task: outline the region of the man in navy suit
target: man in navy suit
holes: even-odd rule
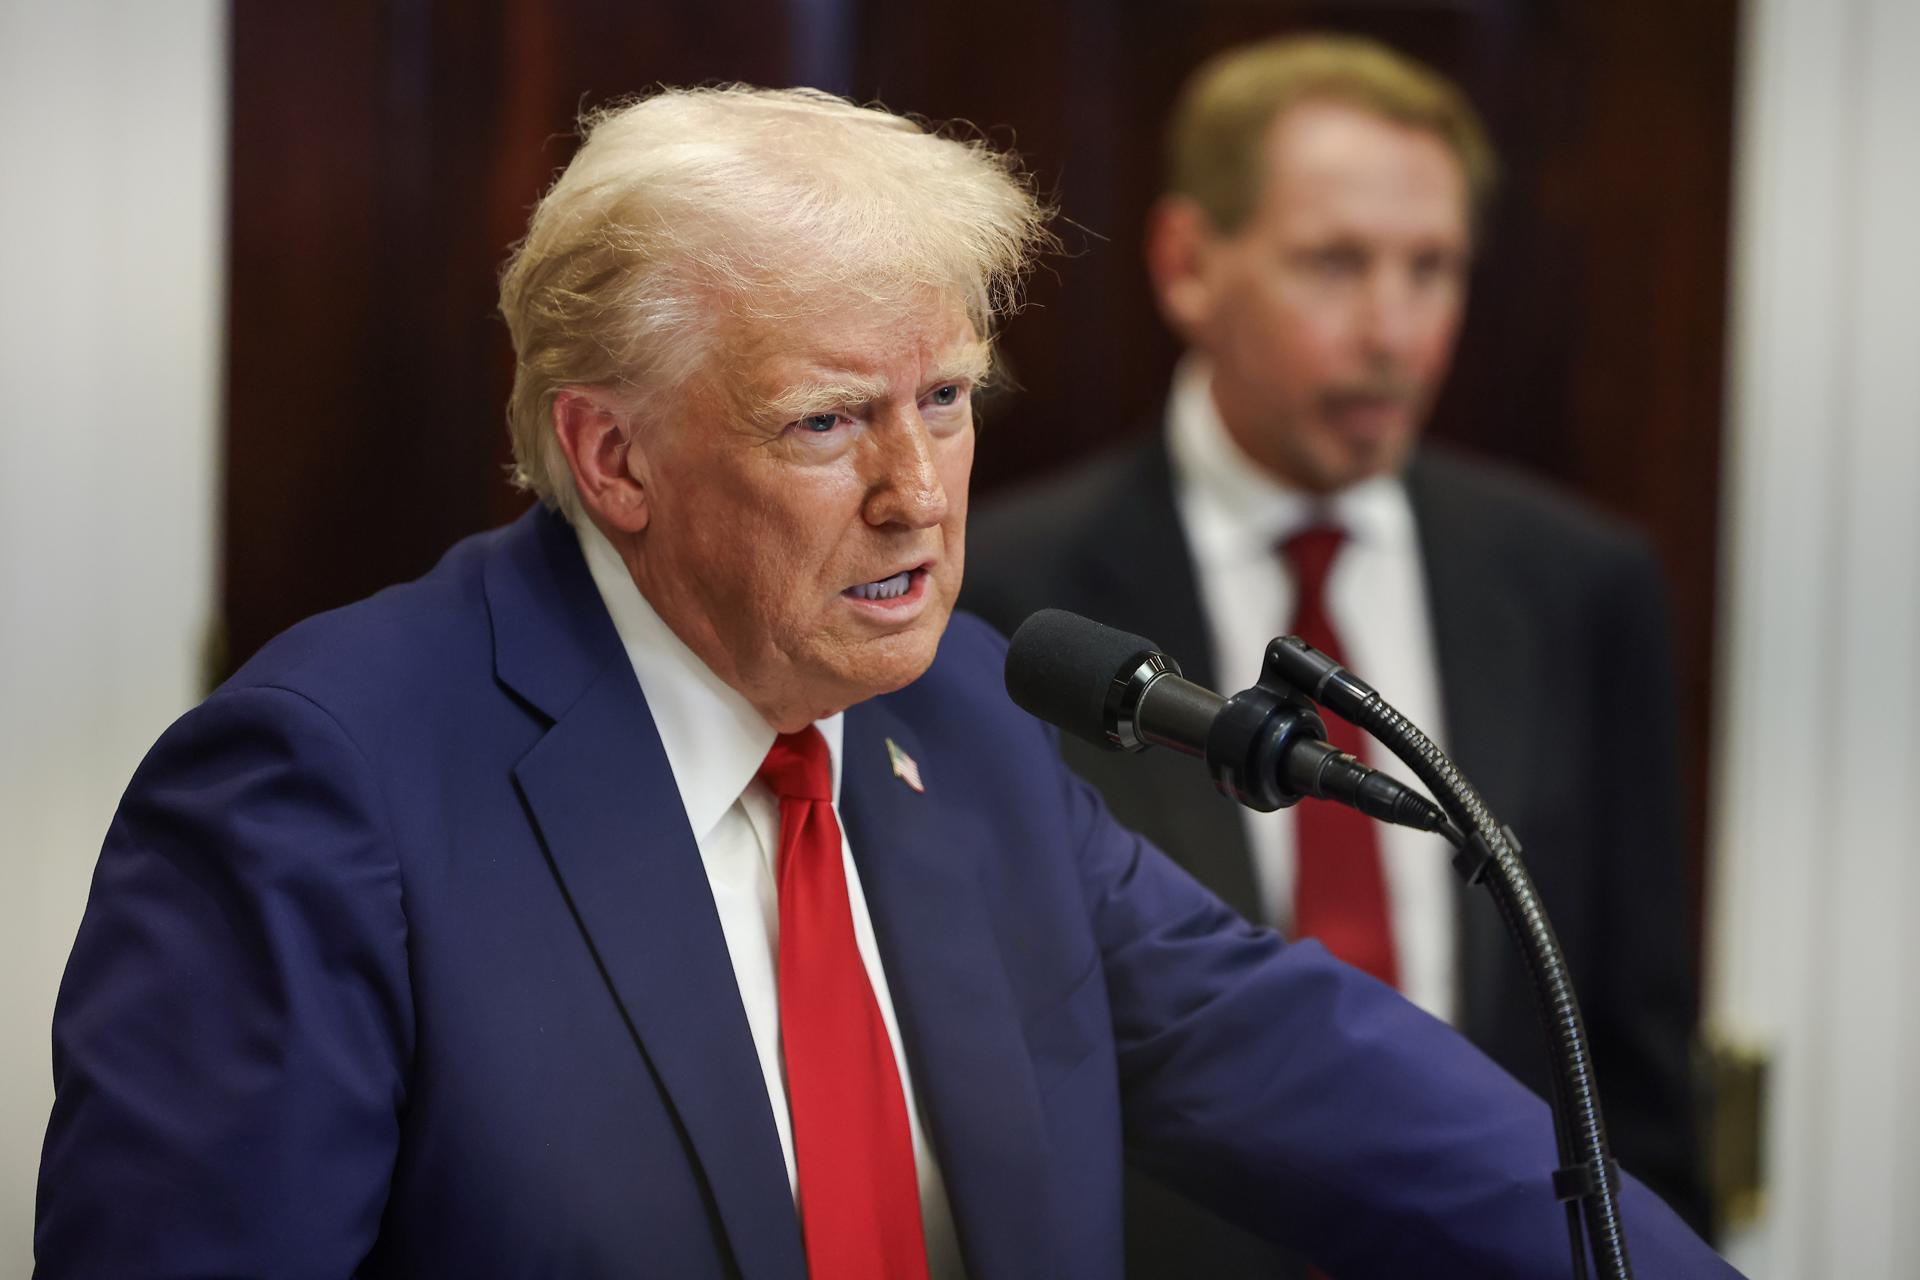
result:
[[[503,277],[502,301],[519,358],[511,418],[521,475],[544,504],[508,528],[462,542],[426,578],[293,628],[166,734],[137,772],[109,833],[55,1017],[56,1102],[44,1152],[36,1247],[45,1276],[1117,1276],[1122,1162],[1148,1166],[1248,1228],[1294,1242],[1339,1275],[1552,1275],[1567,1264],[1546,1109],[1445,1027],[1323,951],[1250,926],[1109,815],[998,688],[1003,645],[983,623],[950,616],[962,569],[973,391],[986,371],[991,322],[1044,234],[1042,212],[1001,156],[823,95],[732,89],[664,93],[596,118]],[[1641,1275],[1725,1274],[1725,1266],[1631,1179],[1622,1202]]]

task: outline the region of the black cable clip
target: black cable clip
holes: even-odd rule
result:
[[[1474,831],[1468,837],[1464,846],[1456,846],[1451,865],[1468,885],[1477,886],[1485,881],[1488,867],[1495,857],[1492,848],[1478,831]],[[1511,827],[1503,824],[1499,830],[1513,854],[1517,856],[1521,850],[1520,842]]]
[[[1590,1198],[1598,1193],[1599,1186],[1594,1162],[1584,1162],[1557,1169],[1552,1176],[1556,1199],[1561,1202]],[[1609,1156],[1603,1162],[1608,1186],[1617,1192],[1620,1181],[1618,1162]]]
[[[1452,857],[1452,865],[1468,886],[1478,886],[1486,880],[1488,867],[1494,860],[1495,855],[1490,845],[1478,831],[1472,831],[1468,835],[1464,844],[1456,849]]]

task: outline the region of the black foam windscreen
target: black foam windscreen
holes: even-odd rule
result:
[[[1031,615],[1014,633],[1005,666],[1006,687],[1014,702],[1028,712],[1098,746],[1113,747],[1106,722],[1108,693],[1116,677],[1130,674],[1147,655],[1158,652],[1158,647],[1145,637],[1123,632],[1064,610],[1046,608]]]

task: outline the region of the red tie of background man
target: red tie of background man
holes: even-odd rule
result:
[[[906,1106],[891,1044],[855,941],[838,824],[833,811],[828,749],[817,728],[778,736],[758,775],[781,800],[777,868],[779,913],[778,996],[804,1240],[810,1275],[817,1280],[923,1280],[928,1275],[913,1150]]]
[[[1397,985],[1397,968],[1377,826],[1371,818],[1340,804],[1308,799],[1293,808],[1297,818],[1295,933],[1319,939],[1335,956],[1391,985]],[[1332,563],[1345,537],[1343,529],[1314,525],[1284,540],[1280,548],[1293,572],[1298,601],[1290,631],[1344,665],[1345,661],[1326,606],[1326,583]],[[1367,757],[1361,731],[1332,715],[1325,714],[1329,742],[1364,761]]]

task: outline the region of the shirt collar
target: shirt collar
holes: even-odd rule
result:
[[[1283,483],[1245,453],[1225,428],[1212,395],[1210,366],[1200,354],[1189,352],[1177,366],[1168,400],[1168,445],[1175,490],[1195,559],[1208,567],[1270,562],[1274,547],[1283,537],[1311,524],[1326,522],[1343,527],[1354,542],[1394,549],[1412,549],[1416,531],[1405,487],[1399,475],[1377,475],[1327,497],[1317,497]]]
[[[694,836],[701,844],[755,778],[777,733],[742,695],[718,677],[664,622],[636,585],[616,549],[588,519],[581,518],[574,526],[588,568],[627,654],[660,737]],[[815,722],[828,746],[835,802],[840,793],[843,712]]]

